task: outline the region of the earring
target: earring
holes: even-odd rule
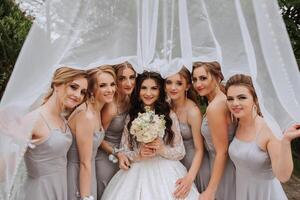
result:
[[[185,90],[185,99],[187,99],[188,90]]]
[[[94,103],[95,102],[95,98],[93,93],[91,93],[90,100],[91,103]]]

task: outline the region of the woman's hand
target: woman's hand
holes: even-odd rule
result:
[[[293,125],[290,127],[285,131],[282,139],[286,141],[290,142],[294,139],[298,137],[300,137],[300,124],[296,124],[294,125]]]
[[[191,189],[193,182],[193,181],[190,177],[186,176],[182,178],[181,178],[176,181],[176,189],[174,193],[173,194],[176,199],[185,199],[188,195]]]
[[[145,147],[152,149],[153,149],[154,152],[158,151],[163,147],[163,143],[161,139],[159,138],[157,138],[151,142],[145,144]]]
[[[213,191],[206,189],[205,191],[201,193],[199,200],[201,199],[202,200],[215,200],[215,193]]]
[[[118,157],[119,163],[119,168],[124,170],[128,170],[130,167],[130,162],[127,156],[125,155],[123,154],[125,153],[119,152],[118,152],[116,156]]]
[[[156,154],[156,150],[152,148],[147,147],[147,145],[145,144],[141,144],[140,147],[139,152],[141,159],[148,159],[154,157]]]

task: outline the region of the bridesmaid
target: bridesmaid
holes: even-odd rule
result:
[[[97,190],[95,170],[95,157],[99,146],[104,137],[104,133],[101,121],[100,113],[105,103],[112,102],[115,91],[115,75],[111,66],[103,66],[88,71],[89,76],[88,97],[87,101],[76,109],[70,116],[68,122],[70,128],[73,136],[73,142],[68,153],[68,200],[77,200],[79,199],[92,200],[97,198]]]
[[[174,194],[178,198],[184,198],[190,189],[194,180],[198,189],[200,193],[206,188],[209,180],[209,163],[208,159],[207,152],[204,152],[203,141],[200,131],[202,118],[201,113],[198,107],[194,91],[191,87],[191,75],[189,71],[184,67],[176,74],[168,77],[167,76],[166,81],[165,88],[169,98],[171,99],[171,107],[175,112],[178,118],[182,137],[183,137],[183,142],[185,147],[186,155],[181,161],[188,170],[189,168],[187,175],[181,179],[177,180],[177,189]]]
[[[67,200],[67,152],[72,142],[72,137],[62,113],[66,110],[74,109],[77,106],[82,102],[85,96],[88,84],[87,79],[87,73],[83,70],[78,70],[67,67],[62,67],[55,71],[51,84],[51,88],[44,100],[44,104],[30,114],[37,114],[38,118],[34,125],[32,132],[32,143],[27,150],[24,158],[28,176],[25,183],[24,192],[25,200]]]
[[[117,77],[117,89],[114,101],[110,103],[105,105],[101,113],[102,117],[102,123],[105,130],[105,137],[101,145],[101,149],[99,149],[96,158],[96,166],[97,188],[97,196],[99,200],[100,200],[103,192],[108,183],[113,176],[119,169],[118,164],[113,162],[109,160],[109,155],[112,154],[116,156],[120,159],[121,157],[129,162],[126,156],[121,153],[122,152],[115,153],[119,146],[121,140],[123,129],[125,125],[125,119],[129,108],[129,104],[130,96],[134,88],[135,83],[136,74],[132,66],[127,62],[113,66]],[[119,166],[122,168],[127,168],[127,166]]]
[[[201,132],[204,138],[204,143],[207,150],[210,164],[210,176],[208,186],[201,195],[201,200],[211,199],[210,200],[216,199],[219,200],[235,200],[235,169],[233,163],[228,157],[228,146],[233,137],[235,127],[231,121],[230,114],[226,104],[226,96],[223,92],[221,82],[223,77],[219,63],[215,62],[195,62],[193,68],[192,75],[193,85],[199,95],[205,98],[207,102],[206,114],[204,115],[201,128]]]
[[[300,137],[300,123],[289,128],[284,134],[281,140],[276,138],[262,117],[259,106],[257,97],[252,82],[251,77],[243,74],[239,74],[231,77],[226,84],[227,98],[227,103],[230,110],[234,117],[238,119],[238,124],[235,136],[229,148],[229,154],[236,167],[236,180],[237,186],[236,195],[236,199],[243,200],[283,200],[287,198],[278,179],[282,182],[286,182],[290,178],[293,168],[293,164],[291,150],[291,141],[297,137]]]

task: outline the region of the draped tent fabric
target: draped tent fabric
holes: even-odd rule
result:
[[[157,71],[164,77],[174,74],[184,66],[191,70],[193,61],[219,61],[226,79],[236,73],[244,73],[252,76],[264,117],[277,135],[294,121],[300,121],[300,94],[300,76],[286,30],[276,0],[228,0],[224,1],[214,0],[79,0],[16,0],[27,13],[35,16],[35,21],[20,53],[0,105],[0,119],[7,119],[16,124],[14,128],[21,127],[20,119],[23,114],[37,107],[50,84],[53,72],[60,66],[69,66],[82,69],[88,69],[106,64],[114,64],[129,61],[140,74],[145,70]],[[18,137],[21,132],[19,128],[14,134],[5,127],[5,123],[0,123],[0,142],[7,145],[0,146],[0,198],[7,199],[9,194],[14,195],[18,182],[16,178],[20,161],[26,148],[29,135]],[[11,152],[15,155],[9,160],[5,159]],[[11,109],[20,110],[25,112],[10,112]],[[30,130],[30,122],[25,129]]]

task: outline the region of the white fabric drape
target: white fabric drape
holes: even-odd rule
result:
[[[147,70],[159,71],[164,77],[176,73],[184,65],[191,70],[193,61],[217,61],[221,63],[223,72],[226,78],[236,73],[244,73],[252,76],[258,95],[263,114],[274,131],[279,134],[284,129],[293,121],[300,121],[300,85],[300,76],[297,65],[289,40],[276,0],[229,0],[223,1],[215,0],[77,0],[18,0],[21,4],[21,8],[29,10],[29,14],[35,15],[36,19],[24,44],[1,102],[0,113],[1,119],[10,114],[8,111],[17,103],[22,108],[31,109],[38,105],[43,94],[48,88],[52,74],[59,66],[66,65],[78,68],[88,69],[105,64],[114,64],[126,61],[131,62],[138,73]],[[0,176],[0,184],[6,186],[1,188],[0,198],[7,199],[13,182],[12,175],[17,171],[16,162],[21,158],[27,142],[17,143],[6,135],[1,123],[0,141],[8,145],[0,146],[0,158],[10,155],[9,144],[18,146],[14,157],[15,161],[8,161],[0,162],[1,169],[7,176]]]

